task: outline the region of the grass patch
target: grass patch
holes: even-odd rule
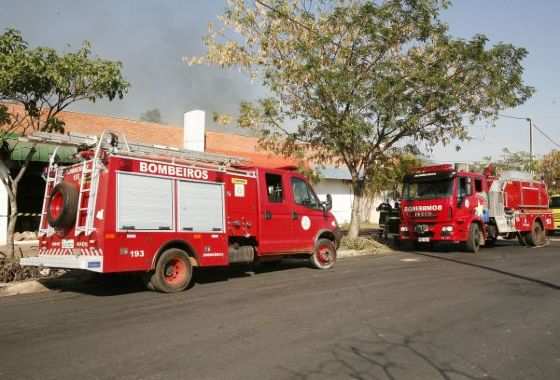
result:
[[[374,240],[369,238],[363,237],[350,238],[345,235],[341,240],[341,248],[345,249],[362,251],[363,250],[374,250],[380,247],[381,245],[380,243]]]

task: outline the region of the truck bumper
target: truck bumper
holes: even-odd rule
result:
[[[31,266],[66,269],[80,269],[103,273],[103,256],[88,256],[60,255],[42,255],[35,257],[29,257],[20,259],[20,266]]]
[[[429,229],[425,230],[422,232],[417,231],[416,224],[405,225],[406,231],[400,230],[400,239],[403,240],[416,241],[421,243],[434,242],[438,241],[440,242],[457,243],[465,240],[464,232],[456,225],[449,223],[438,223],[434,224],[430,224]],[[452,230],[444,230],[443,227],[447,228],[452,227]]]

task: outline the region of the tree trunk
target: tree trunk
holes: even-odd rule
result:
[[[363,192],[363,186],[359,183],[353,183],[352,187],[353,191],[353,197],[351,217],[350,225],[349,230],[347,236],[350,238],[355,238],[359,236],[360,228],[360,208]]]
[[[0,178],[3,185],[5,186],[8,196],[10,208],[9,213],[9,218],[7,232],[7,251],[6,256],[9,258],[14,258],[15,249],[14,248],[14,236],[18,215],[17,194],[19,182],[25,173],[29,165],[30,161],[36,150],[34,144],[28,153],[26,158],[23,162],[15,178],[11,178],[11,173],[6,162],[0,160]]]
[[[7,231],[7,258],[14,258],[15,254],[14,239],[16,224],[18,215],[17,214],[18,211],[17,206],[17,184],[13,184],[13,188],[8,187],[8,194],[10,209],[8,226]]]

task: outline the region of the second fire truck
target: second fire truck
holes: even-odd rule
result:
[[[401,206],[400,240],[406,243],[433,243],[437,242],[462,243],[468,252],[478,252],[481,246],[494,244],[498,237],[512,238],[517,237],[523,245],[539,246],[545,243],[547,232],[554,229],[552,212],[549,208],[549,198],[546,186],[542,181],[536,181],[527,173],[507,172],[499,176],[492,175],[493,170],[490,166],[482,173],[471,172],[460,167],[446,164],[419,168],[405,176]]]

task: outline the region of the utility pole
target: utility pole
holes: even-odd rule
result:
[[[530,118],[525,119],[529,122],[529,146],[530,160],[529,165],[530,163],[529,170],[530,168],[530,173],[533,174],[533,134],[532,119]]]

